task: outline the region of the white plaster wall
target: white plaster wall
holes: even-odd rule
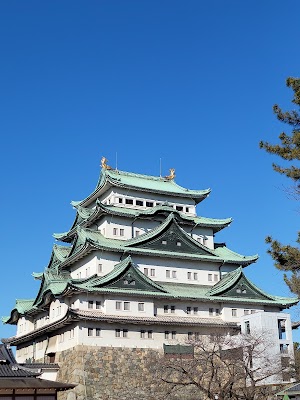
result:
[[[245,304],[244,305],[239,303],[233,304],[235,303],[229,304],[227,303],[223,305],[222,318],[224,321],[233,322],[240,322],[240,320],[245,314],[245,310],[249,310],[251,316],[251,313],[263,312],[264,311],[262,306],[258,306]],[[237,311],[237,315],[236,317],[232,315],[232,310],[234,309],[238,310]]]
[[[154,304],[153,299],[139,298],[113,296],[105,300],[104,305],[104,312],[109,315],[132,316],[140,316],[138,317],[154,316]],[[130,303],[130,310],[124,310],[124,301]],[[138,303],[144,303],[144,311],[138,311]],[[116,310],[116,301],[123,303],[121,305],[121,310]]]
[[[176,259],[176,258],[149,257],[134,255],[133,258],[134,263],[138,265],[139,269],[144,273],[144,268],[155,269],[155,276],[149,276],[154,281],[177,283],[181,283],[198,284],[212,286],[217,283],[208,281],[208,273],[219,274],[218,264],[198,261]],[[189,281],[187,272],[198,272],[198,280],[190,279]],[[176,278],[166,278],[166,270],[176,271]]]
[[[59,320],[63,318],[63,316],[67,313],[68,309],[68,305],[64,302],[63,303],[64,299],[63,298],[61,302],[59,299],[55,299],[57,300],[52,301],[50,305],[49,312],[49,323],[52,323]]]

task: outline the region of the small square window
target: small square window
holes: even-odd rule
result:
[[[140,332],[140,336],[141,338],[145,338],[145,330],[141,330]]]
[[[116,310],[121,310],[121,308],[122,302],[118,301],[116,301]]]
[[[120,337],[121,336],[120,333],[121,332],[120,329],[116,329],[115,332],[115,337]]]
[[[213,279],[213,275],[212,274],[208,274],[208,281],[212,281]]]
[[[130,310],[130,302],[124,302],[123,307],[124,310],[126,311]]]
[[[101,301],[96,301],[96,309],[100,309],[101,307]]]
[[[100,337],[101,333],[101,329],[100,328],[96,328],[96,336],[99,337]]]
[[[138,230],[137,229],[135,235],[138,236],[142,233]]]
[[[155,275],[155,269],[150,269],[150,276],[154,277]]]
[[[120,236],[124,236],[124,229],[120,229]]]
[[[198,307],[194,307],[193,310],[193,312],[196,316],[198,313]]]
[[[93,336],[93,329],[92,328],[88,328],[88,336]]]
[[[144,268],[144,273],[147,277],[149,274],[149,269],[148,268]]]
[[[118,202],[121,203],[123,203],[123,198],[118,198]]]
[[[218,316],[220,315],[220,309],[216,308],[215,311],[215,315]]]
[[[167,241],[166,240],[162,240],[161,242],[163,245],[167,245]]]
[[[113,235],[117,235],[118,233],[118,229],[117,228],[113,228]]]
[[[251,310],[251,314],[257,313],[256,312],[256,310]]]
[[[126,338],[128,337],[128,330],[127,329],[123,329],[123,337]]]
[[[232,309],[232,317],[237,317],[237,309]]]
[[[169,306],[168,305],[164,305],[164,313],[168,313]]]
[[[126,198],[125,200],[125,204],[132,205],[133,205],[133,199],[130,199]]]
[[[214,309],[213,308],[209,308],[209,316],[213,316],[213,313]]]
[[[176,331],[172,331],[172,339],[176,339]]]
[[[94,302],[92,301],[88,301],[88,307],[89,309],[93,309],[93,306]]]
[[[244,310],[244,315],[249,315],[250,314],[250,310],[249,309],[245,309],[247,310]]]
[[[191,280],[192,276],[192,273],[191,272],[187,272],[187,279],[190,280]]]
[[[175,313],[175,306],[173,305],[171,305],[171,313]]]
[[[143,206],[143,201],[139,200],[136,200],[136,205],[139,206]]]
[[[165,331],[165,339],[169,339],[169,336],[170,332],[169,331]]]
[[[146,201],[146,207],[153,207],[154,205],[154,203],[152,202]]]
[[[181,246],[181,242],[179,240],[178,242],[177,240],[176,245],[180,247]]]
[[[191,307],[188,306],[186,310],[186,312],[187,314],[191,314]]]
[[[166,278],[170,278],[171,274],[171,271],[170,270],[166,270]]]
[[[188,214],[190,212],[190,208],[188,207],[186,207],[185,210]]]
[[[143,303],[138,303],[138,311],[142,311],[141,312],[145,311],[145,304]]]
[[[173,270],[172,273],[172,278],[177,278],[177,271]]]
[[[148,330],[148,339],[152,339],[153,337],[153,331],[152,330]]]
[[[183,207],[181,206],[177,206],[175,207],[177,211],[183,211]]]

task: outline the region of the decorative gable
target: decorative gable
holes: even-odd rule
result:
[[[169,252],[194,253],[200,255],[205,255],[210,256],[215,255],[211,252],[207,251],[202,245],[198,244],[191,238],[186,234],[184,234],[182,230],[174,220],[163,230],[157,233],[157,235],[146,238],[140,242],[136,242],[133,247],[138,247],[146,249],[157,250],[162,252],[166,251]]]

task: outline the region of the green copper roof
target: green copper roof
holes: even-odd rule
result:
[[[170,195],[178,197],[184,197],[192,199],[197,204],[208,196],[210,192],[210,189],[198,190],[192,190],[184,188],[175,183],[174,180],[170,180],[160,177],[150,176],[115,170],[102,169],[98,183],[93,193],[83,200],[78,202],[72,202],[71,204],[75,206],[89,204],[96,199],[101,192],[103,188],[114,187],[121,187],[134,190],[151,192],[156,193]]]
[[[226,248],[210,249],[196,241],[179,226],[176,220],[176,215],[172,213],[167,217],[163,223],[147,233],[126,241],[122,240],[105,238],[99,231],[77,227],[77,239],[75,243],[68,259],[60,264],[60,268],[70,265],[73,261],[76,254],[80,252],[81,257],[85,251],[91,251],[90,245],[95,249],[114,251],[127,254],[141,254],[165,257],[167,251],[169,258],[176,258],[202,260],[210,261],[218,263],[232,263],[246,266],[256,261],[258,257],[257,255],[251,256],[242,256],[230,250],[226,252]],[[179,240],[182,244],[180,247],[175,244]],[[161,244],[165,240],[167,245]]]
[[[96,206],[94,209],[85,208],[78,205],[75,207],[78,212],[72,226],[68,232],[58,233],[54,233],[53,235],[55,239],[63,241],[70,242],[76,233],[76,227],[78,224],[84,227],[88,227],[93,224],[94,221],[104,215],[111,215],[122,216],[132,218],[150,218],[156,215],[160,215],[164,216],[170,213],[175,213],[180,221],[181,222],[193,225],[194,230],[197,227],[212,228],[214,233],[219,231],[230,224],[233,218],[221,219],[208,218],[199,216],[192,216],[176,210],[171,206],[163,204],[145,210],[141,210],[124,207],[120,207],[112,205],[104,205],[97,199]],[[80,209],[81,216],[79,219],[79,210]]]

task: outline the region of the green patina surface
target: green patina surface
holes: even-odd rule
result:
[[[4,323],[11,323],[13,319],[13,313],[17,311],[21,315],[37,311],[37,307],[42,305],[45,297],[50,294],[55,297],[63,296],[66,291],[86,292],[95,293],[109,293],[117,295],[143,296],[148,297],[198,300],[210,302],[219,302],[267,305],[271,305],[283,307],[290,306],[298,302],[298,298],[287,298],[269,295],[256,287],[244,274],[241,267],[236,270],[227,274],[213,287],[207,285],[189,284],[178,284],[162,282],[155,282],[141,272],[133,263],[131,257],[128,257],[122,261],[109,273],[103,277],[95,276],[84,279],[72,279],[68,273],[62,274],[46,271],[44,274],[40,290],[35,300],[17,300],[15,308],[12,311],[11,316],[4,319]],[[244,287],[247,292],[242,292]],[[237,291],[240,287],[241,291]]]
[[[184,188],[177,184],[172,180],[164,179],[160,177],[138,174],[121,171],[102,169],[98,183],[95,190],[88,197],[81,201],[73,201],[71,204],[75,206],[84,204],[89,202],[97,193],[101,189],[106,185],[121,187],[134,190],[134,189],[139,190],[157,193],[172,195],[176,197],[188,197],[198,203],[209,195],[211,189],[197,190],[192,190]]]

